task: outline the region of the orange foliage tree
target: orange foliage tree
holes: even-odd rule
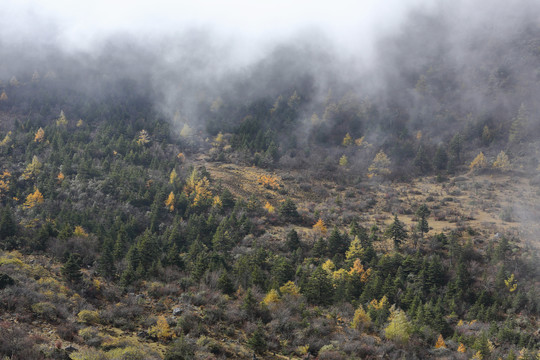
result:
[[[327,232],[327,228],[323,220],[321,219],[319,219],[313,226],[313,230],[317,231],[323,235],[325,235]]]
[[[43,196],[37,187],[34,192],[28,195],[24,204],[22,206],[28,209],[35,207],[38,204],[40,204],[44,202],[44,200]]]

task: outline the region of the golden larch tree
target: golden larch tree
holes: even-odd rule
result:
[[[411,324],[407,318],[406,314],[402,311],[396,308],[391,314],[389,318],[390,322],[388,326],[384,330],[386,338],[394,341],[401,344],[404,344],[408,342],[413,329]]]
[[[350,134],[348,132],[343,139],[342,141],[342,145],[345,146],[349,146],[353,145],[353,140]]]
[[[486,168],[488,164],[483,152],[480,152],[470,164],[469,167],[472,170],[477,170]]]
[[[195,196],[193,202],[194,207],[199,205],[212,196],[212,194],[209,188],[209,182],[207,178],[203,177],[202,179],[198,181],[196,185],[194,190]]]
[[[188,124],[184,124],[180,132],[180,136],[184,138],[189,137],[193,135],[193,130]]]
[[[69,123],[68,122],[63,110],[61,110],[60,114],[56,121],[56,125],[59,126],[65,126]]]
[[[34,176],[37,176],[41,170],[42,166],[42,164],[39,160],[36,155],[34,155],[32,161],[26,168],[22,175],[23,179],[27,180]]]
[[[276,213],[275,212],[275,207],[272,205],[267,201],[264,206],[264,209],[270,214]]]
[[[351,322],[351,327],[358,330],[362,331],[370,327],[372,323],[370,316],[367,313],[364,309],[362,305],[360,305],[356,311],[355,311],[352,323]]]
[[[170,212],[174,211],[174,207],[175,197],[174,193],[171,191],[168,197],[165,202],[165,206],[169,209]]]
[[[0,198],[6,194],[9,191],[10,187],[10,183],[11,173],[5,170],[2,175],[1,173],[0,176]]]
[[[339,165],[343,167],[349,166],[347,165],[349,164],[348,157],[346,155],[342,155],[340,159],[339,160]]]
[[[44,139],[45,132],[44,132],[43,128],[40,127],[37,131],[35,135],[34,140],[36,142],[42,142]]]
[[[263,300],[262,303],[267,306],[278,303],[280,300],[279,294],[276,289],[271,289],[267,294]]]
[[[325,235],[327,232],[327,228],[323,220],[324,219],[319,218],[319,219],[313,226],[313,230],[320,233],[320,234]]]
[[[443,337],[442,334],[440,334],[437,341],[435,345],[435,348],[446,348],[446,345]]]
[[[176,181],[177,177],[178,177],[177,174],[176,169],[175,171],[174,167],[170,174],[169,179],[169,183],[172,184]]]
[[[371,269],[369,269],[365,270],[360,260],[356,258],[353,265],[349,271],[349,275],[359,275],[360,277],[361,282],[367,282],[368,279],[371,273]]]
[[[365,250],[362,246],[361,242],[358,236],[355,236],[353,240],[351,242],[348,249],[345,254],[347,262],[348,261],[354,261],[354,260],[362,258],[365,252]]]
[[[145,145],[149,143],[150,141],[150,137],[147,131],[143,129],[143,130],[140,131],[138,137],[137,144],[141,145]]]
[[[281,294],[283,295],[287,295],[296,296],[294,297],[300,296],[300,289],[293,281],[289,281],[279,288]]]
[[[510,162],[507,154],[503,151],[501,151],[497,156],[497,157],[493,164],[493,168],[503,171],[506,171],[510,169]]]
[[[0,95],[0,101],[7,101],[8,99],[8,97],[5,91],[1,91],[3,92]]]
[[[163,342],[170,340],[175,337],[175,333],[170,327],[166,319],[163,315],[158,316],[156,325],[150,328],[148,332],[151,335],[155,337],[159,340]]]
[[[24,208],[29,209],[33,208],[35,206],[44,202],[44,199],[42,193],[38,190],[40,189],[35,188],[35,191],[27,196],[25,203],[23,205]]]
[[[368,177],[372,178],[371,177],[379,175],[386,175],[390,174],[390,168],[391,162],[387,155],[381,149],[376,155],[372,163],[368,169]]]
[[[88,237],[89,235],[84,229],[82,226],[78,225],[79,226],[75,226],[73,233],[74,236],[77,237]]]

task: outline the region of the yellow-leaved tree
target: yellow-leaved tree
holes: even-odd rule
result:
[[[300,296],[300,289],[293,281],[289,281],[279,288],[281,294],[285,296],[286,295],[296,296],[294,297]]]
[[[189,197],[193,192],[199,179],[199,174],[196,168],[193,168],[193,169],[189,176],[186,180],[186,183],[184,187],[184,191],[187,197]]]
[[[335,269],[335,265],[332,260],[328,259],[322,266],[322,269],[329,273],[330,275]]]
[[[171,191],[166,201],[165,200],[165,205],[169,210],[170,212],[174,211],[174,207],[175,197],[174,193]]]
[[[345,146],[349,146],[353,145],[353,140],[350,134],[348,132],[343,139],[342,141],[342,145]]]
[[[355,311],[352,323],[351,322],[351,327],[358,330],[363,331],[367,329],[371,326],[372,322],[370,317],[364,309],[362,305],[360,305],[356,311]]]
[[[267,201],[264,206],[264,209],[270,214],[276,213],[275,212],[275,207],[272,205]]]
[[[0,175],[0,197],[4,196],[9,190],[10,186],[10,184],[11,172],[10,174],[7,170],[3,170],[5,171],[1,174]]]
[[[0,141],[0,147],[7,146],[11,143],[11,136],[12,132],[10,130],[6,135],[2,141]]]
[[[137,141],[137,144],[141,145],[145,145],[149,143],[150,141],[150,137],[147,131],[143,129],[139,133]]]
[[[1,91],[3,92],[0,95],[0,101],[7,101],[8,99],[8,97],[5,91]]]
[[[313,230],[323,235],[325,235],[327,232],[327,228],[323,220],[324,219],[319,218],[319,219],[313,226]]]
[[[173,169],[170,174],[169,179],[169,183],[171,184],[175,184],[173,183],[177,180],[178,176],[176,171],[173,167]]]
[[[510,162],[507,154],[503,151],[501,151],[497,156],[497,157],[493,164],[493,168],[503,171],[506,171],[510,169]]]
[[[358,236],[355,236],[353,240],[352,240],[348,249],[345,254],[347,262],[350,264],[350,263],[355,261],[356,259],[360,259],[364,256],[365,250],[362,246],[361,242]]]
[[[42,142],[44,139],[45,132],[44,132],[43,128],[40,127],[37,131],[35,135],[34,141],[37,142]]]
[[[86,232],[82,226],[77,226],[74,228],[73,235],[76,237],[87,237],[89,236],[87,232]]]
[[[65,126],[69,123],[68,122],[63,110],[61,110],[60,114],[57,120],[56,121],[56,125],[59,126]]]
[[[365,270],[360,260],[356,258],[353,265],[349,271],[349,275],[355,275],[360,276],[361,283],[362,282],[366,282],[371,274],[371,269],[369,269]]]
[[[279,294],[276,289],[271,289],[267,294],[263,300],[262,303],[267,306],[270,306],[268,305],[279,303],[280,299]]]
[[[462,343],[461,342],[457,350],[457,351],[461,353],[465,353],[466,352],[466,348],[464,344]]]
[[[374,159],[368,169],[368,177],[370,178],[376,176],[386,175],[390,174],[390,167],[391,163],[390,160],[383,150],[381,150],[375,155]]]
[[[32,177],[37,176],[41,170],[42,166],[42,164],[37,157],[37,156],[34,155],[32,161],[26,168],[22,175],[23,179],[27,180],[31,178]]]
[[[394,309],[391,313],[389,318],[390,322],[388,326],[384,330],[386,338],[400,344],[404,344],[408,342],[413,329],[411,324],[407,318],[406,314],[400,309]]]
[[[193,200],[193,206],[197,206],[201,204],[206,200],[212,197],[212,194],[209,188],[209,183],[208,178],[204,177],[200,180],[199,180],[195,186],[195,191],[194,189],[195,196]]]
[[[23,204],[23,208],[30,209],[34,207],[38,204],[44,203],[44,199],[42,193],[38,190],[40,189],[35,188],[35,191],[27,196],[25,203]]]
[[[512,273],[509,277],[508,279],[504,280],[504,282],[509,292],[514,292],[517,288],[517,282],[516,282],[514,274]]]
[[[435,348],[446,348],[446,345],[443,337],[442,334],[440,334],[437,341],[435,345]]]
[[[483,153],[484,152],[480,152],[470,164],[469,167],[472,170],[476,170],[485,169],[488,165],[487,161]]]
[[[170,327],[166,319],[163,315],[158,316],[156,325],[150,328],[148,332],[150,335],[155,337],[159,340],[163,342],[170,340],[175,337],[174,331]]]
[[[189,137],[193,135],[193,130],[188,124],[184,124],[180,132],[180,136],[184,138]]]
[[[346,155],[342,155],[339,161],[339,165],[344,167],[348,166],[349,163],[348,158]]]

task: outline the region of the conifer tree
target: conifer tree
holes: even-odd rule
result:
[[[292,222],[296,222],[299,218],[299,213],[298,215],[296,204],[289,198],[287,198],[281,205],[279,209],[279,213],[282,218],[287,221]]]
[[[390,226],[389,226],[385,232],[385,236],[390,239],[393,240],[394,246],[398,250],[399,246],[403,240],[407,238],[407,233],[404,227],[404,225],[398,218],[397,214],[394,215],[394,220]]]
[[[10,208],[8,205],[2,211],[0,219],[0,239],[5,239],[15,235],[17,228],[17,226]]]
[[[348,239],[346,234],[341,234],[336,226],[335,226],[332,231],[328,240],[328,251],[331,256],[338,254],[345,254],[348,246]]]
[[[286,244],[287,248],[291,251],[295,251],[299,248],[301,244],[300,241],[298,234],[294,229],[291,229],[287,234],[286,240]]]
[[[398,343],[403,344],[407,343],[409,339],[412,332],[412,325],[407,318],[404,312],[398,309],[393,311],[389,318],[390,322],[388,326],[385,329],[385,337]]]
[[[425,204],[423,204],[417,209],[416,214],[417,218],[418,217],[416,229],[420,232],[422,241],[424,238],[424,233],[430,232],[429,231],[429,225],[427,219],[427,218],[430,214],[430,211]]]
[[[329,305],[331,301],[333,294],[333,288],[332,283],[329,277],[327,272],[319,265],[311,275],[307,283],[303,289],[303,293],[306,297],[308,301],[314,304],[319,305]]]
[[[80,268],[80,266],[78,262],[77,257],[72,254],[70,254],[68,259],[61,269],[62,274],[66,279],[68,281],[72,283],[78,283],[82,278],[82,274]]]
[[[99,262],[99,267],[101,274],[105,277],[110,278],[114,277],[115,270],[114,263],[114,245],[112,239],[108,238],[104,240],[102,247],[101,256]]]

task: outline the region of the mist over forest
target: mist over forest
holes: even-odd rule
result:
[[[95,42],[91,48],[72,50],[55,42],[54,32],[46,38],[53,40],[33,39],[33,31],[24,38],[2,39],[2,61],[0,73],[5,88],[13,76],[23,83],[30,83],[34,71],[39,75],[54,74],[54,81],[38,85],[49,93],[63,97],[55,103],[66,110],[81,107],[70,102],[68,94],[81,94],[86,102],[122,97],[138,97],[151,104],[156,115],[181,129],[184,123],[215,137],[219,131],[233,132],[261,106],[269,111],[281,98],[283,105],[296,92],[295,106],[279,116],[255,115],[263,128],[274,131],[273,139],[281,148],[283,154],[305,144],[337,146],[347,132],[354,138],[365,138],[411,161],[416,153],[409,141],[421,130],[428,146],[438,146],[460,132],[469,144],[481,142],[483,127],[488,126],[495,151],[508,146],[508,132],[522,105],[528,115],[523,131],[532,142],[539,129],[537,95],[539,80],[538,5],[531,1],[512,1],[489,5],[455,2],[430,8],[411,9],[399,27],[391,32],[377,34],[371,59],[362,58],[362,48],[352,54],[341,49],[321,31],[306,32],[274,44],[254,56],[232,40],[220,42],[219,37],[203,29],[188,30],[177,35],[142,37],[135,33],[111,35]],[[48,114],[31,115],[45,118],[58,115],[58,108]],[[19,90],[7,88],[16,97]],[[28,113],[33,111],[24,107],[18,110]],[[242,52],[246,59],[238,59]]]

